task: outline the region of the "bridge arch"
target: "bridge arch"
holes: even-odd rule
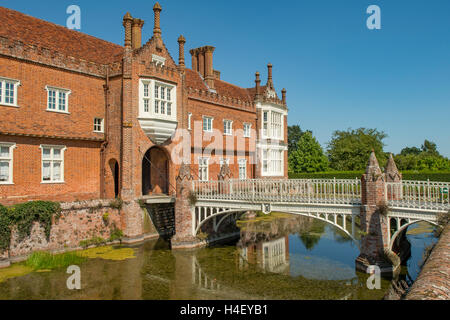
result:
[[[412,225],[416,224],[420,222],[425,222],[440,228],[440,227],[436,222],[428,220],[422,219],[418,220],[416,220],[410,221],[405,224],[401,225],[401,227],[394,233],[390,239],[389,248],[392,251],[394,244],[399,235],[400,235],[404,232]]]
[[[194,236],[197,235],[203,225],[215,218],[222,216],[222,217],[214,228],[216,232],[219,226],[225,219],[231,215],[240,213],[243,214],[248,211],[253,211],[255,210],[235,209],[230,209],[214,207],[194,207],[195,216],[195,232]],[[355,237],[354,222],[353,218],[352,228],[353,232],[352,233],[347,230],[347,216],[353,216],[348,214],[338,213],[315,213],[315,214],[303,212],[291,212],[284,210],[274,210],[277,212],[313,218],[324,222],[337,228],[343,232],[356,243],[358,242]],[[342,225],[338,223],[340,219]],[[334,218],[330,221],[330,217]]]

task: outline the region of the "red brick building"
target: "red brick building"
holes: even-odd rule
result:
[[[154,22],[153,37],[142,45],[143,20],[133,18],[128,12],[123,19],[124,33],[124,47],[4,8],[0,7],[0,80],[0,202],[5,205],[32,200],[72,201],[90,199],[119,197],[131,201],[151,194],[174,194],[175,178],[182,161],[191,163],[193,173],[198,179],[217,180],[222,163],[227,162],[235,179],[258,178],[283,178],[287,176],[287,119],[286,90],[282,91],[282,99],[276,94],[272,77],[272,65],[268,66],[268,82],[263,86],[258,72],[252,88],[241,88],[221,80],[221,72],[214,70],[213,59],[214,47],[208,46],[191,50],[192,69],[185,67],[185,39],[181,35],[179,39],[178,63],[174,60],[164,44],[160,23],[161,6],[157,3],[154,7]]]

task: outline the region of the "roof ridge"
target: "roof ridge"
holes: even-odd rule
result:
[[[11,9],[6,7],[0,6],[0,10],[2,8],[7,10],[27,17],[48,24],[52,25],[56,27],[61,28],[67,31],[83,35],[83,36],[87,36],[106,43],[114,45],[119,47],[124,48],[123,46],[103,39],[94,36],[80,31],[74,30],[68,28],[50,21],[49,21],[35,17],[19,11]]]

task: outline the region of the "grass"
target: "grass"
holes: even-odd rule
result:
[[[26,260],[25,265],[31,268],[35,271],[40,270],[50,270],[54,269],[67,267],[71,265],[77,265],[82,263],[85,259],[81,256],[74,252],[69,252],[62,254],[55,255],[47,252],[35,252]]]

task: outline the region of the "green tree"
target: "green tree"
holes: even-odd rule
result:
[[[353,171],[362,170],[366,168],[371,150],[374,150],[378,159],[380,166],[384,166],[388,156],[383,151],[384,144],[383,141],[388,135],[383,132],[381,132],[376,129],[359,128],[355,130],[349,129],[346,131],[334,131],[331,142],[328,145],[328,152],[331,168],[341,171]]]
[[[297,145],[297,149],[289,154],[289,168],[290,172],[297,173],[306,172],[310,173],[327,171],[328,167],[328,159],[324,153],[322,148],[318,141],[313,137],[312,133],[308,131],[302,135]]]
[[[395,156],[396,163],[399,170],[424,171],[450,171],[450,161],[448,158],[444,157],[438,152],[437,147],[435,143],[425,139],[424,143],[420,149],[416,147],[408,148],[403,149],[401,153]]]
[[[293,126],[288,126],[288,152],[290,155],[293,151],[297,150],[298,143],[300,139],[304,133],[301,129],[299,125],[295,125]]]

